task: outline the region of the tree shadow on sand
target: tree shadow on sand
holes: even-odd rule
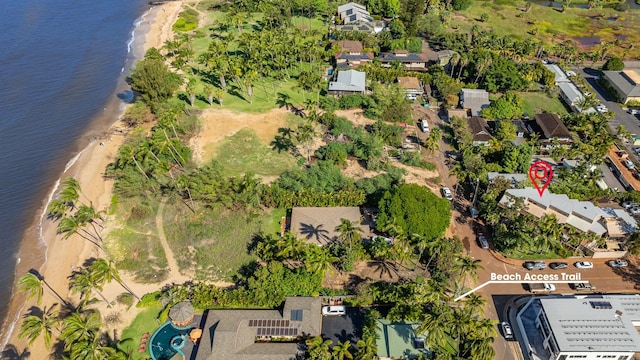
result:
[[[0,355],[0,360],[20,360],[29,359],[31,354],[28,348],[23,349],[25,350],[20,351],[15,345],[11,344],[7,344],[4,349]]]

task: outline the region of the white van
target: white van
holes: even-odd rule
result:
[[[346,314],[346,310],[345,306],[326,306],[322,307],[322,315],[325,316],[343,316]]]
[[[426,133],[427,132],[430,130],[429,127],[428,123],[426,119],[420,119],[418,123],[419,127],[420,127],[421,131]]]

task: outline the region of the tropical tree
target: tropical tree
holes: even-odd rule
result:
[[[442,137],[442,130],[438,127],[436,127],[432,129],[430,133],[425,140],[423,145],[424,145],[427,150],[432,153],[435,151],[439,150],[440,146],[440,141]]]
[[[114,280],[120,284],[124,289],[139,300],[141,300],[122,280],[117,269],[113,260],[108,260],[101,258],[95,260],[88,268],[89,273],[92,278],[98,283],[109,283]]]
[[[316,360],[330,360],[331,356],[329,348],[333,342],[332,340],[325,340],[320,336],[316,336],[307,342],[307,352],[309,356],[309,359]]]
[[[101,282],[98,282],[96,277],[91,276],[90,272],[86,269],[81,269],[74,272],[71,277],[69,283],[69,287],[72,293],[80,293],[81,297],[81,304],[86,305],[90,300],[90,296],[91,292],[95,290],[96,292],[103,301],[109,305],[109,302],[104,296],[101,292],[103,288]]]
[[[44,340],[45,348],[51,349],[53,333],[58,331],[59,323],[59,311],[55,309],[56,305],[50,306],[52,307],[42,309],[42,311],[33,311],[29,314],[25,315],[19,329],[18,337],[27,339],[30,346],[37,338],[42,335]]]
[[[85,311],[83,312],[74,312],[63,320],[62,330],[59,338],[65,342],[64,348],[67,352],[73,349],[75,343],[93,342],[99,334],[102,325],[99,314],[93,311]]]
[[[353,249],[353,245],[358,243],[362,237],[363,230],[357,223],[347,219],[341,217],[341,223],[335,229],[339,234],[338,238],[347,243],[350,249]]]
[[[377,359],[377,347],[376,340],[375,336],[367,336],[360,340],[356,344],[358,350],[356,354],[356,358],[360,360],[372,360]]]
[[[310,124],[303,124],[299,125],[295,131],[295,137],[299,144],[303,144],[307,151],[307,162],[310,162],[311,150],[313,143],[313,139],[315,135],[315,131],[314,127]]]
[[[459,256],[455,264],[455,268],[459,273],[461,279],[465,279],[468,274],[476,282],[478,278],[477,270],[485,268],[480,264],[481,260],[477,259],[473,259],[468,256]]]
[[[318,246],[310,246],[307,251],[305,255],[305,265],[308,271],[314,273],[325,274],[327,270],[331,271],[335,270],[333,264],[339,261],[340,259],[330,254],[330,253],[326,248]]]
[[[334,346],[332,351],[333,355],[333,359],[338,360],[350,359],[349,360],[353,359],[353,355],[350,351],[351,344],[349,340],[347,340],[343,343],[339,343]]]
[[[66,301],[47,283],[43,277],[33,270],[32,270],[21,277],[18,281],[18,287],[19,291],[26,293],[27,300],[36,297],[36,305],[41,305],[43,294],[45,288],[61,303],[70,308],[74,308]]]

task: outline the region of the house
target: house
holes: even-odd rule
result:
[[[335,43],[340,49],[340,52],[335,56],[336,66],[339,69],[357,68],[359,66],[367,62],[373,61],[374,57],[373,53],[367,52],[363,52],[363,46],[360,41],[342,40]]]
[[[398,77],[397,80],[399,85],[405,92],[407,98],[414,99],[423,95],[424,93],[423,87],[418,78],[414,77]]]
[[[528,174],[513,173],[509,173],[487,172],[487,181],[491,181],[498,178],[503,178],[511,183],[511,189],[517,188],[518,184],[522,183],[526,181],[530,181]]]
[[[334,95],[361,94],[365,93],[366,89],[366,73],[354,70],[348,70],[346,71],[338,71],[335,81],[330,81],[328,88],[328,93]]]
[[[640,101],[640,69],[626,69],[622,71],[603,71],[604,77],[603,77],[615,92],[620,101],[625,104],[630,101]]]
[[[369,21],[359,20],[352,23],[340,25],[335,25],[334,27],[336,31],[357,31],[364,32],[370,34],[376,34],[386,29],[387,25],[386,21],[382,20]]]
[[[562,83],[571,83],[571,81],[567,76],[566,74],[558,65],[554,64],[544,64],[543,66],[555,74],[555,85],[558,85]]]
[[[472,135],[472,144],[475,146],[488,146],[493,137],[490,133],[488,125],[486,119],[478,116],[473,116],[467,120],[467,124],[470,131]]]
[[[575,112],[582,112],[583,109],[581,107],[584,100],[584,96],[580,90],[572,83],[568,82],[569,83],[562,83],[558,84],[560,91],[560,96],[565,103]]]
[[[427,71],[427,64],[428,60],[426,55],[421,53],[411,53],[406,50],[397,50],[393,52],[384,52],[379,54],[379,61],[381,62],[383,67],[391,67],[392,62],[399,62],[403,64],[406,70],[413,71]]]
[[[368,11],[367,11],[365,6],[352,2],[345,4],[338,7],[337,11],[341,20],[342,20],[343,24],[350,24],[359,21],[371,22],[373,19]]]
[[[213,309],[206,312],[202,335],[196,351],[195,360],[226,360],[230,359],[257,360],[287,360],[296,358],[301,352],[303,338],[321,335],[322,318],[321,314],[322,300],[318,297],[287,297],[281,310],[259,309]],[[277,342],[270,342],[274,338],[278,338]]]
[[[346,219],[358,225],[362,229],[364,234],[366,235],[365,229],[362,225],[362,216],[359,207],[293,207],[290,222],[290,231],[295,234],[304,238],[311,243],[322,245],[335,241],[340,234],[334,229],[341,224],[341,219]]]
[[[432,354],[425,346],[425,334],[416,334],[416,330],[422,325],[418,322],[394,321],[379,318],[376,322],[376,328],[377,338],[376,342],[378,350],[377,354],[380,359],[409,359],[416,358],[421,355],[427,358]]]
[[[600,208],[587,201],[581,201],[570,199],[566,194],[553,194],[547,189],[541,196],[536,188],[529,187],[522,189],[507,189],[498,204],[503,207],[511,207],[515,202],[515,198],[521,198],[524,202],[524,206],[521,211],[539,218],[546,214],[555,216],[559,224],[567,224],[583,232],[590,232],[600,236],[604,235],[607,230],[601,220],[609,215]]]
[[[481,116],[482,109],[489,107],[490,103],[489,99],[489,95],[487,91],[482,89],[462,89],[460,96],[460,104],[462,109],[467,109],[471,112],[471,116]]]
[[[635,353],[640,351],[640,336],[635,327],[640,325],[640,297],[636,295],[583,295],[579,296],[545,297],[531,297],[525,306],[518,312],[516,324],[519,328],[521,347],[530,351],[530,358],[545,360],[559,360],[572,359],[595,360],[609,359],[622,360],[633,360]]]
[[[528,130],[525,124],[522,120],[512,120],[511,123],[515,126],[516,132],[516,137],[512,142],[514,145],[518,146],[524,144],[526,141],[524,136],[528,134]]]
[[[570,133],[557,114],[544,113],[534,115],[534,117],[536,128],[531,127],[530,131],[539,133],[541,138],[541,142],[548,144],[555,140],[562,144],[568,144],[573,142],[573,140]]]

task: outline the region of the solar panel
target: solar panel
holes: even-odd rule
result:
[[[298,328],[274,327],[258,327],[257,330],[257,336],[298,336]]]

